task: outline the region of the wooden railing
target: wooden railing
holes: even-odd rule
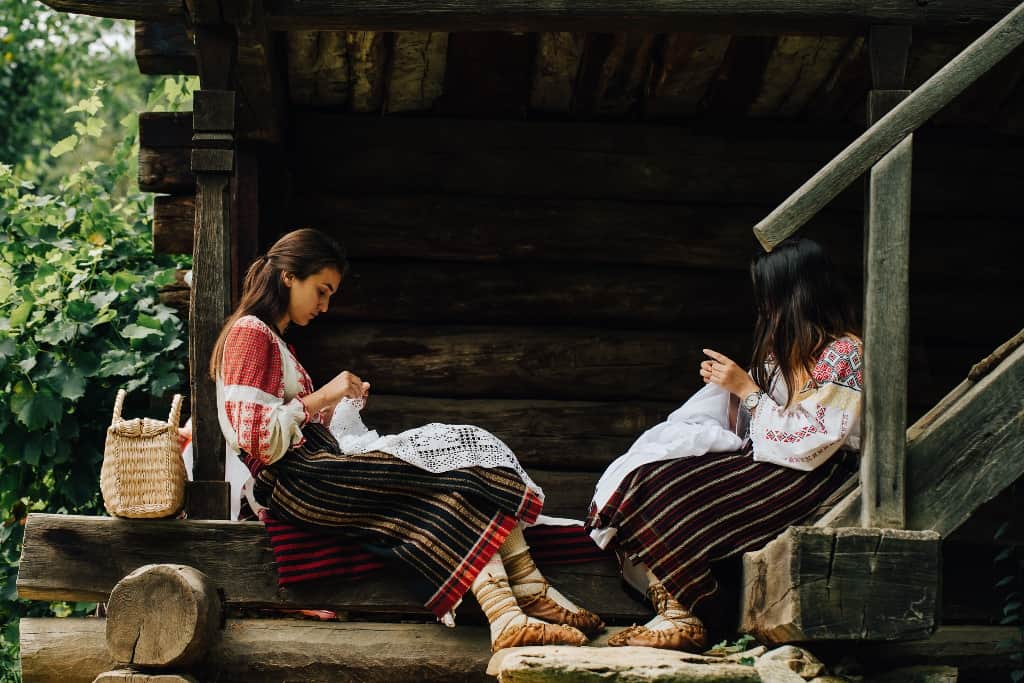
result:
[[[820,210],[861,175],[870,170],[865,228],[864,369],[864,418],[860,477],[861,493],[860,524],[866,527],[905,528],[906,519],[905,480],[906,446],[906,394],[909,330],[909,239],[912,133],[1024,42],[1024,6],[1023,2],[912,93],[893,89],[892,81],[879,83],[884,67],[874,63],[887,51],[890,59],[900,64],[896,80],[902,85],[907,49],[890,30],[872,31],[871,41],[889,45],[878,50],[872,45],[873,75],[876,89],[868,97],[869,128],[753,228],[755,235],[768,252],[809,221]]]

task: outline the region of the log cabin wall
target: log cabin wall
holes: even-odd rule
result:
[[[549,493],[548,513],[580,517],[602,468],[700,386],[697,368],[703,347],[716,348],[742,361],[749,357],[753,310],[747,265],[759,249],[750,228],[860,132],[869,80],[863,38],[810,36],[323,32],[278,34],[286,59],[290,122],[284,157],[265,158],[261,168],[260,250],[287,229],[310,224],[335,236],[350,249],[351,271],[329,312],[309,328],[289,333],[317,383],[347,368],[374,384],[365,422],[386,433],[434,421],[477,423],[505,439]],[[970,367],[1020,328],[1021,204],[1022,55],[1016,54],[915,135],[911,270],[910,422],[915,420],[965,377]],[[173,156],[186,154],[179,139],[143,139],[143,188],[178,194],[158,201],[157,239],[169,245],[175,215],[188,218],[192,180]],[[862,267],[863,199],[859,187],[840,196],[801,233],[822,241],[858,291]],[[967,44],[924,37],[914,41],[907,82],[916,87]],[[998,614],[998,606],[947,591],[947,620],[982,622]],[[993,507],[1014,504],[1004,495]],[[970,585],[992,586],[987,576]]]

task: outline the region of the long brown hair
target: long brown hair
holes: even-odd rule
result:
[[[784,241],[771,252],[759,254],[750,265],[757,311],[751,369],[752,378],[762,391],[769,392],[776,373],[780,374],[788,389],[790,403],[800,389],[799,380],[812,376],[814,366],[826,346],[834,340],[846,335],[858,335],[857,325],[848,290],[835,271],[830,260],[818,243],[806,238],[792,238]]]
[[[287,313],[290,299],[289,292],[281,277],[281,273],[290,273],[301,281],[325,268],[335,268],[343,277],[347,266],[346,254],[343,248],[331,238],[315,229],[303,228],[285,234],[263,255],[256,259],[249,267],[245,276],[239,305],[224,324],[213,350],[210,362],[210,376],[215,380],[221,367],[225,341],[230,329],[239,318],[248,315],[255,315],[277,333],[277,322]]]

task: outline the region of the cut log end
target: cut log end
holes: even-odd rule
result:
[[[215,586],[205,574],[187,565],[144,565],[118,582],[112,591],[107,606],[106,639],[111,656],[118,662],[145,667],[187,667],[201,660],[219,635],[222,615],[221,601]]]

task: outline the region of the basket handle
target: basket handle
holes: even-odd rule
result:
[[[170,411],[167,422],[177,429],[179,427],[182,402],[182,395],[176,393],[173,397]]]
[[[123,389],[119,389],[116,395],[113,411],[112,423],[117,423],[122,421],[122,410],[124,401],[126,397],[126,391]]]

